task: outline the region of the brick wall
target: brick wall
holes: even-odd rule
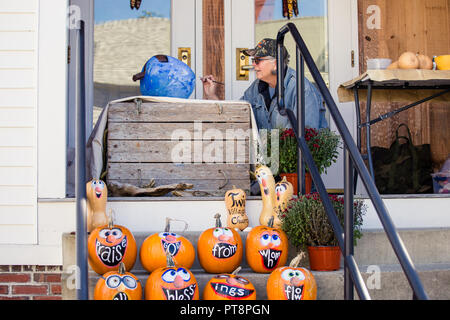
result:
[[[62,300],[61,291],[61,282],[62,266],[34,266],[20,265],[8,266],[2,265],[0,268],[0,300]]]

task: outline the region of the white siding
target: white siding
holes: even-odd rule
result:
[[[38,44],[38,0],[9,1],[5,0],[0,0],[0,244],[37,244],[37,238],[37,79],[38,59],[37,54]]]

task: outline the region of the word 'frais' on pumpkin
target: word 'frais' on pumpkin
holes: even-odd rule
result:
[[[94,300],[142,300],[142,286],[138,278],[133,274],[126,271],[125,264],[121,261],[118,271],[110,271],[101,276],[97,282],[94,291]]]
[[[170,253],[177,265],[190,269],[195,259],[195,249],[191,242],[186,238],[176,233],[170,231],[170,221],[174,221],[175,219],[166,218],[166,224],[164,232],[156,233],[149,236],[144,240],[140,249],[140,260],[143,266],[147,271],[152,272],[158,268],[164,267],[166,264],[166,254]],[[185,231],[187,228],[187,224],[185,221]]]
[[[272,217],[269,222],[269,226],[258,226],[252,229],[249,233],[246,240],[246,258],[247,262],[253,271],[259,273],[269,273],[280,266],[284,266],[287,260],[288,252],[288,239],[285,233],[280,229],[272,227],[274,218]]]
[[[269,220],[277,214],[277,207],[275,189],[275,181],[272,173],[270,169],[266,166],[258,164],[254,173],[254,175],[259,183],[261,194],[263,206],[260,215],[259,219],[260,225],[268,226]]]
[[[241,231],[248,227],[249,223],[248,217],[245,210],[246,200],[246,194],[244,190],[237,188],[234,185],[233,188],[225,193],[225,204],[228,212],[227,225],[228,227],[233,229],[237,228]]]
[[[277,228],[281,228],[282,222],[279,216],[281,215],[283,211],[287,209],[289,201],[293,198],[293,185],[287,180],[285,175],[282,180],[275,185],[276,204],[277,212],[274,216],[274,220],[273,227]]]
[[[274,270],[270,275],[267,281],[266,289],[267,291],[267,296],[269,300],[315,300],[317,296],[317,287],[315,279],[312,273],[307,269],[302,267],[298,267],[300,261],[302,257],[302,253],[301,253],[292,260],[289,266],[280,267]]]
[[[86,183],[87,210],[87,231],[90,232],[97,227],[102,226],[108,224],[108,217],[106,213],[106,207],[108,192],[106,185],[102,180],[94,179]]]
[[[203,292],[203,300],[256,300],[256,291],[254,286],[247,278],[239,276],[237,273],[240,271],[241,267],[238,267],[233,273],[229,274],[220,274],[213,277],[206,285]]]
[[[219,213],[214,216],[216,220],[216,226],[206,230],[200,235],[197,244],[197,255],[200,264],[205,271],[209,273],[228,273],[233,271],[240,265],[243,255],[243,243],[239,233],[232,229],[222,226]]]
[[[199,291],[197,282],[195,277],[189,269],[187,268],[176,266],[171,255],[168,251],[166,254],[167,259],[166,266],[154,270],[149,276],[146,282],[145,289],[145,300],[199,300]]]
[[[123,226],[114,224],[111,216],[107,225],[106,225],[95,228],[90,234],[88,238],[88,261],[92,269],[97,273],[101,275],[111,271],[117,271],[121,262],[125,264],[126,270],[132,270],[137,257],[137,248],[136,241],[130,230]]]

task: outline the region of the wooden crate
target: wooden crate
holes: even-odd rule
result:
[[[139,104],[132,102],[121,102],[109,104],[108,113],[107,158],[107,182],[127,183],[140,187],[147,185],[153,178],[156,186],[178,183],[189,183],[195,186],[189,191],[196,191],[195,195],[222,195],[233,186],[249,191],[250,187],[250,159],[249,161],[251,124],[250,117],[250,106],[246,103],[204,103],[186,100],[186,102],[143,102]]]

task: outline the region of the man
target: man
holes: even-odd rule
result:
[[[257,125],[259,129],[291,128],[288,118],[279,114],[278,109],[276,86],[277,86],[277,76],[276,51],[277,47],[275,39],[265,38],[259,42],[257,46],[253,49],[247,50],[243,53],[252,57],[252,64],[256,73],[256,79],[245,92],[241,100],[246,100],[251,104]],[[305,126],[318,129],[328,127],[325,117],[325,109],[322,96],[317,89],[308,79],[304,78],[305,86]],[[282,51],[284,56],[285,66],[284,90],[285,100],[285,107],[293,110],[295,115],[297,114],[296,72],[287,66],[289,59],[289,54],[283,46]],[[217,88],[213,76],[210,75],[203,78],[204,98],[209,99],[218,100],[216,92]]]

